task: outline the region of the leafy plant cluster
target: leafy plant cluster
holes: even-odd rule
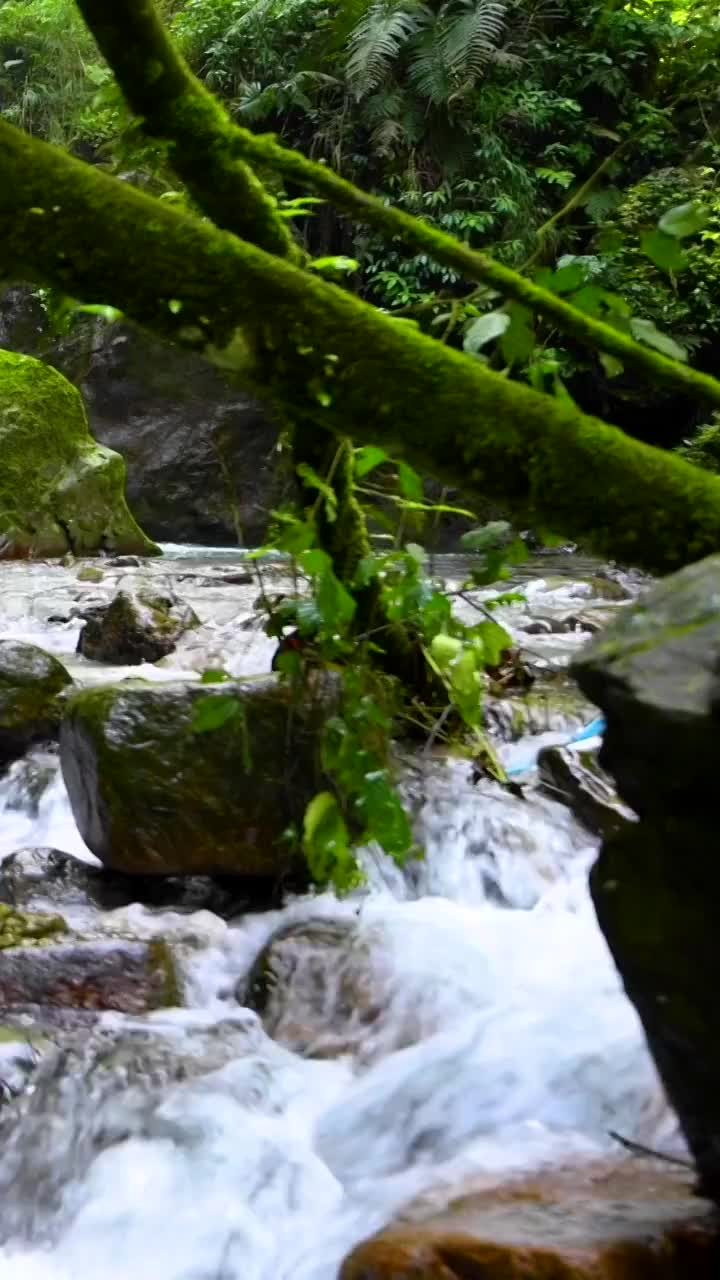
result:
[[[319,516],[334,521],[337,517],[336,493],[329,482],[304,465],[302,480],[318,497],[307,509],[278,510],[270,541],[252,553],[261,587],[258,603],[267,633],[281,642],[275,666],[302,697],[315,669],[334,672],[341,688],[341,709],[327,720],[320,748],[320,764],[330,786],[312,799],[298,833],[313,881],[344,892],[363,881],[354,850],[373,841],[400,864],[416,853],[409,819],[398,790],[392,743],[397,732],[455,744],[502,782],[506,777],[484,732],[483,702],[489,678],[501,668],[511,648],[511,637],[493,615],[498,605],[521,597],[501,589],[478,606],[478,621],[472,626],[457,618],[451,596],[433,576],[431,558],[418,543],[403,541],[403,521],[450,510],[444,505],[423,502],[421,479],[407,463],[394,464],[381,447],[367,446],[354,451],[354,486],[368,516],[384,517],[375,504],[387,501],[389,474],[393,474],[400,520],[394,522],[395,544],[363,557],[351,582],[342,582],[321,542]],[[501,583],[528,553],[506,523],[495,523],[465,534],[464,544],[476,562],[460,592]],[[383,671],[382,657],[387,627],[400,624],[417,642],[423,658],[437,679],[437,706],[418,698]],[[263,578],[263,560],[269,553],[286,555],[296,588],[290,596],[271,594]],[[198,702],[196,731],[211,731],[239,710],[234,698]],[[362,631],[358,626],[359,601],[371,582],[379,587],[379,610]],[[223,674],[209,671],[205,678],[214,681]],[[382,472],[385,483],[370,484]]]

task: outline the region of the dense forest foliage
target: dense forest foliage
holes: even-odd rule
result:
[[[373,192],[519,269],[564,268],[573,303],[625,327],[630,310],[637,335],[713,374],[720,370],[720,18],[713,0],[693,0],[681,9],[673,0],[640,0],[627,6],[612,0],[451,0],[432,4],[390,0],[164,0],[164,13],[193,69],[226,102],[237,121],[268,130]],[[8,0],[0,6],[0,105],[8,119],[176,202],[185,197],[164,167],[162,151],[143,142],[72,0]],[[290,188],[283,193],[312,254],[336,256],[350,286],[380,306],[415,318],[428,332],[487,357],[496,369],[505,363],[494,295],[484,288],[469,293],[452,269],[354,224],[320,202],[315,209]],[[570,392],[581,405],[655,443],[679,446],[708,413],[666,392],[631,383],[613,362],[589,356],[546,324],[524,335],[512,372],[542,389]],[[652,243],[658,221],[668,209],[698,200],[707,212],[702,226],[687,240],[682,262]]]

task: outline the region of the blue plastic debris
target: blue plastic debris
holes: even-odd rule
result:
[[[566,739],[565,743],[558,743],[559,746],[569,746],[599,736],[604,732],[606,725],[605,717],[599,716]],[[535,766],[536,756],[521,765],[516,765],[506,770],[508,776],[514,776],[528,772]]]

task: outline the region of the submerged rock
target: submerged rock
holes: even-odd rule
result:
[[[59,693],[73,681],[64,666],[54,657],[36,646],[12,640],[0,640],[0,767],[22,755],[32,743],[49,739],[56,735],[61,717]]]
[[[124,496],[125,466],[120,456],[99,444],[90,436],[80,392],[56,370],[36,359],[0,349],[0,559],[60,557],[69,551],[83,556],[102,550],[137,552],[146,555],[159,553],[159,548],[146,537],[129,512]]]
[[[205,910],[221,916],[232,916],[246,912],[259,904],[234,882],[218,883],[208,877],[147,877],[131,876],[92,865],[69,853],[50,848],[26,848],[12,853],[0,863],[0,901],[29,910],[58,910],[71,915],[73,922],[80,918],[93,920],[101,911],[114,910],[137,903],[166,908],[185,913]],[[270,904],[268,899],[260,904],[266,906]]]
[[[193,875],[224,874],[252,878],[279,877],[297,869],[297,856],[287,834],[290,824],[300,824],[308,801],[322,786],[318,757],[319,734],[335,695],[336,685],[319,682],[300,698],[285,684],[268,677],[213,686],[175,684],[159,686],[129,683],[81,691],[71,697],[61,731],[61,764],[76,822],[86,844],[106,866],[135,875]]]
[[[599,767],[596,752],[578,751],[556,745],[541,750],[538,756],[538,771],[543,789],[553,798],[568,806],[583,825],[594,834],[607,836],[619,830],[628,822],[634,821],[634,814],[619,800],[610,777]]]
[[[596,638],[574,663],[573,671],[583,691],[603,710],[607,724],[599,762],[615,777],[620,796],[641,818],[607,839],[591,876],[592,895],[600,924],[646,1033],[648,1042],[699,1169],[704,1190],[720,1203],[720,1006],[717,998],[720,961],[717,909],[720,902],[720,862],[717,856],[718,800],[716,791],[720,760],[720,556],[712,556],[658,583],[640,602],[624,610],[611,628]]]
[[[614,1167],[600,1165],[538,1175],[466,1195],[437,1212],[418,1213],[419,1220],[396,1223],[355,1249],[342,1265],[339,1280],[666,1280],[715,1280],[720,1268],[720,1230],[711,1206],[693,1197],[688,1174],[654,1162],[626,1161]]]
[[[366,930],[360,930],[354,921],[320,918],[290,924],[279,930],[262,949],[249,974],[238,986],[236,993],[238,1001],[259,1013],[268,1034],[286,1047],[307,1057],[318,1058],[336,1057],[352,1051],[362,1043],[370,1025],[379,1017],[384,1005],[384,986],[375,970],[372,942]]]
[[[172,652],[181,636],[188,630],[199,625],[199,620],[191,607],[170,593],[161,593],[149,587],[142,587],[132,594],[121,590],[109,604],[96,606],[89,615],[78,639],[77,652],[94,661],[131,665],[145,662],[152,663]]]
[[[165,1006],[179,1004],[174,964],[167,946],[161,941],[130,941],[116,939],[84,941],[74,940],[31,948],[23,946],[0,950],[0,1008],[47,1006],[88,1010],[111,1010],[136,1015]]]

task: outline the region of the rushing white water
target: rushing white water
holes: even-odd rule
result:
[[[426,858],[401,872],[375,851],[366,850],[367,889],[342,902],[327,894],[299,899],[278,910],[227,923],[205,911],[189,915],[134,905],[106,914],[102,927],[171,940],[184,968],[186,1008],[132,1021],[105,1014],[105,1024],[129,1037],[150,1033],[182,1059],[219,1036],[233,1045],[222,1065],[180,1081],[119,1089],[107,1099],[76,1073],[63,1082],[63,1114],[42,1115],[40,1086],[17,1130],[18,1174],[12,1142],[1,1157],[22,1202],[56,1165],[63,1197],[49,1233],[26,1225],[21,1238],[7,1239],[6,1212],[0,1204],[2,1280],[127,1280],[128,1274],[162,1280],[333,1280],[346,1251],[418,1197],[437,1202],[469,1185],[559,1161],[588,1159],[611,1148],[610,1128],[654,1145],[675,1137],[675,1128],[643,1041],[595,921],[585,882],[595,846],[565,808],[531,793],[525,801],[471,781],[461,762],[432,762],[412,782]],[[321,916],[349,926],[327,979],[329,1010],[341,979],[372,995],[373,1016],[365,1021],[351,1008],[341,1057],[326,1050],[338,1023],[316,1028],[325,1048],[302,1054],[269,1038],[256,1015],[236,1004],[235,987],[278,926]],[[256,589],[221,586],[217,562],[197,552],[142,571],[171,577],[205,623],[165,666],[141,671],[150,678],[197,671],[219,659],[235,673],[267,666],[271,648],[257,632],[240,629]],[[43,566],[4,566],[0,633],[26,636],[69,659],[78,629],[66,612],[80,589],[73,571]],[[33,802],[22,761],[0,781],[0,856],[24,845],[48,845],[90,857],[79,838],[53,756],[36,754],[36,765],[47,770],[47,784]],[[566,611],[576,589],[537,580],[530,595]],[[84,1135],[100,1121],[117,1134],[85,1152]],[[106,678],[107,672],[72,658],[71,669],[80,679]],[[105,597],[128,570],[121,568],[88,590]],[[556,641],[577,646],[583,636],[548,636],[547,654],[557,657]],[[517,607],[509,625],[522,632],[522,610]],[[197,576],[178,583],[192,557]]]

